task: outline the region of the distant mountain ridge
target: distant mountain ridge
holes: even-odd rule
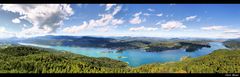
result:
[[[238,39],[230,39],[226,41],[223,42],[226,47],[233,49],[240,49],[240,38],[236,38]]]
[[[200,39],[195,39],[197,40],[190,39],[192,40],[178,38],[174,38],[168,39],[164,38],[148,37],[113,37],[115,38],[107,37],[102,37],[84,36],[60,36],[49,35],[45,36],[40,36],[21,40],[21,42],[30,43],[41,44],[45,45],[60,46],[66,46],[85,47],[93,47],[106,48],[122,50],[127,49],[143,49],[149,52],[156,52],[160,51],[178,49],[183,48],[188,50],[190,51],[194,51],[203,47],[210,47],[207,42],[211,41],[212,40]]]

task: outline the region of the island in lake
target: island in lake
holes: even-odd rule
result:
[[[120,39],[95,37],[83,36],[84,37],[65,36],[55,36],[49,35],[47,36],[42,36],[28,39],[22,40],[21,40],[22,42],[40,44],[44,45],[61,46],[69,46],[88,47],[93,47],[102,48],[117,49],[119,53],[120,52],[127,49],[143,49],[147,51],[148,52],[159,52],[167,50],[184,49],[186,49],[187,52],[190,52],[195,51],[204,47],[211,47],[208,42],[211,42],[211,40],[192,40],[194,41],[186,40],[178,40],[172,41],[166,40],[156,41],[147,40],[141,37],[136,37],[131,39],[139,39],[137,40],[132,40],[126,39],[127,37],[123,39],[123,38]],[[142,38],[140,41],[139,38]]]
[[[227,49],[222,49],[216,50],[209,54],[199,57],[193,58],[189,56],[182,56],[180,60],[175,62],[155,63],[145,64],[137,67],[133,67],[129,66],[129,62],[125,62],[105,57],[99,57],[97,58],[93,57],[89,57],[86,55],[75,54],[75,52],[67,51],[61,51],[50,48],[44,47],[45,48],[34,46],[25,46],[17,44],[10,44],[2,43],[0,50],[0,65],[1,63],[0,70],[1,73],[167,73],[217,73],[233,73],[240,72],[240,70],[232,68],[233,65],[236,68],[240,68],[238,60],[240,59],[239,55],[240,50],[236,49],[231,50]],[[160,44],[160,46],[168,44],[167,46],[183,46],[179,48],[187,48],[187,46],[205,47],[208,48],[208,44],[205,42],[200,43],[199,40],[196,44],[196,42],[187,43],[189,42],[180,42],[176,43],[170,42],[166,43],[166,42]],[[231,40],[227,40],[225,45],[232,46]],[[117,58],[123,59],[127,59],[132,57],[118,56]],[[172,45],[174,44],[182,44],[180,45]],[[187,53],[194,53],[192,52],[184,52]],[[161,50],[161,52],[167,52],[162,50]],[[146,51],[148,53],[152,53],[147,51]],[[90,52],[92,51],[87,51]]]
[[[110,3],[104,4],[64,4],[0,4],[0,73],[20,74],[29,73],[38,74],[67,73],[74,74],[111,73],[109,74],[117,73],[126,75],[129,73],[142,73],[146,74],[155,73],[196,73],[224,73],[225,76],[235,76],[236,73],[240,73],[240,24],[239,26],[240,17],[240,4],[222,4],[218,5],[208,4],[127,4],[114,4]]]

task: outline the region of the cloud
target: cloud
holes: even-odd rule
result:
[[[136,13],[132,16],[136,17],[141,15],[142,13],[143,12],[139,12],[137,13]]]
[[[166,21],[167,20],[160,20],[162,21],[158,21],[155,25],[159,25]]]
[[[240,39],[240,31],[239,33],[235,34],[239,36]]]
[[[161,13],[160,14],[156,14],[156,16],[160,17],[164,15]]]
[[[141,17],[135,17],[129,21],[131,24],[139,24],[143,21],[139,18]]]
[[[122,8],[121,6],[116,6],[118,7],[114,8],[114,10],[112,14],[113,16],[117,14]]]
[[[149,13],[145,13],[142,15],[146,16],[150,16],[150,14]]]
[[[63,29],[63,32],[70,33],[78,33],[83,30],[87,28],[88,28],[88,23],[87,22],[83,22],[83,24],[79,26],[75,26],[67,27]]]
[[[203,27],[200,29],[205,30],[225,30],[226,26],[210,26],[206,27]]]
[[[169,21],[163,24],[161,24],[161,28],[168,31],[171,30],[176,29],[180,28],[179,29],[187,28],[186,27],[182,22],[178,21]]]
[[[140,27],[134,27],[128,29],[131,31],[155,31],[159,28],[146,27],[142,26]]]
[[[193,32],[197,30],[193,29],[185,29],[182,31],[189,32]]]
[[[116,4],[106,4],[106,8],[105,11],[111,10],[110,9],[114,6],[116,6]]]
[[[74,13],[70,5],[66,4],[3,4],[1,8],[2,10],[11,12],[16,13],[17,13],[20,15],[19,19],[21,19],[29,21],[32,25],[32,27],[28,28],[23,30],[20,34],[26,35],[30,34],[32,35],[48,33],[54,33],[58,27],[59,28],[62,25],[64,20],[68,19],[68,17],[74,14]]]
[[[39,27],[35,26],[33,26],[33,27],[25,29],[24,27],[22,31],[22,32],[19,33],[19,34],[24,36],[25,35],[33,35],[42,34],[46,34],[52,31],[52,28],[45,26],[44,27],[40,29]]]
[[[111,23],[113,25],[117,25],[125,23],[124,22],[124,20],[120,19],[113,19]]]
[[[191,21],[195,19],[196,19],[197,16],[195,15],[196,16],[191,16],[184,18],[188,21]]]
[[[101,32],[107,32],[113,29],[111,28],[113,27],[107,26],[106,27],[102,27],[97,29],[96,31]]]
[[[4,27],[0,27],[0,33],[2,33],[6,31]]]
[[[1,37],[0,38],[8,38],[16,36],[15,35],[15,33],[7,31],[5,27],[0,27],[0,35]]]
[[[156,10],[149,8],[148,10],[152,12]]]
[[[142,12],[137,12],[139,13],[135,13],[133,16],[135,17],[131,19],[128,21],[132,24],[139,24],[144,21],[141,19],[140,18],[140,14],[141,16]]]
[[[101,15],[98,15],[102,17],[99,19],[92,19],[87,22],[88,21],[84,21],[82,25],[76,26],[72,26],[64,28],[62,31],[68,33],[78,33],[84,30],[97,29],[95,30],[104,32],[107,31],[111,28],[116,28],[113,26],[116,26],[124,23],[124,20],[120,19],[117,19],[113,17],[121,10],[121,6],[116,6],[112,12],[112,13],[99,14]],[[104,29],[105,28],[107,29]]]
[[[16,18],[11,21],[14,23],[20,23],[21,21],[17,18]]]
[[[240,38],[240,36],[236,34],[219,34],[215,36],[218,38]]]
[[[225,32],[223,33],[239,33],[240,31],[239,30],[231,29],[227,29],[223,31]]]
[[[216,31],[217,29],[218,31],[222,31],[224,34],[222,34],[222,35],[226,35],[227,36],[227,33],[228,35],[233,35],[233,36],[236,36],[238,33],[240,33],[240,31],[236,29],[231,29],[231,28],[229,28],[227,26],[208,26],[208,27],[203,27],[201,28],[202,30],[207,30],[207,31]],[[221,35],[220,36],[221,36]],[[230,37],[230,36],[229,36]],[[232,37],[232,36],[231,37]]]

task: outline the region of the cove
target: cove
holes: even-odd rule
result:
[[[158,52],[145,52],[144,50],[138,49],[133,49],[125,50],[122,52],[117,52],[117,50],[113,50],[105,48],[96,48],[78,47],[59,46],[40,45],[39,44],[25,43],[18,43],[21,45],[35,46],[37,47],[50,48],[58,50],[62,50],[69,51],[73,53],[79,54],[92,57],[107,57],[113,59],[122,61],[127,63],[131,66],[134,67],[139,66],[145,64],[154,63],[161,62],[159,63],[170,62],[178,61],[184,56],[189,56],[193,58],[196,57],[206,55],[218,49],[226,49],[226,47],[220,42],[211,42],[209,43],[211,47],[209,48],[204,48],[197,50],[193,52],[186,52],[184,49],[170,50]]]

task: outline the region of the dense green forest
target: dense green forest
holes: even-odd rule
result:
[[[127,63],[114,60],[107,58],[96,58],[84,56],[83,55],[73,54],[69,52],[58,52],[50,51],[46,49],[41,49],[32,47],[20,46],[15,46],[17,47],[10,46],[12,47],[5,48],[0,50],[0,72],[3,73],[96,73],[100,72],[102,73],[107,72],[105,73],[118,72],[123,72],[128,69]]]
[[[184,57],[181,61],[177,62],[159,63],[150,64],[144,65],[137,67],[131,67],[127,65],[127,63],[107,58],[97,58],[89,57],[64,51],[62,52],[52,50],[33,47],[25,46],[7,46],[9,47],[0,48],[0,72],[3,73],[240,73],[240,50],[229,50],[225,49],[217,50],[212,53],[211,54],[196,58],[192,58]]]
[[[163,63],[150,64],[144,65],[135,69],[134,70],[134,71],[141,72],[145,72],[143,73],[149,72],[156,73],[154,72],[161,73],[174,73],[172,72],[179,73],[240,73],[240,50],[235,50],[219,49],[221,50],[217,50],[212,53],[208,55],[203,56],[196,58],[186,58],[179,62],[175,62]]]
[[[145,50],[149,52],[155,52],[167,50],[179,49],[184,48],[182,49],[186,49],[186,52],[191,52],[195,51],[204,47],[208,47],[208,48],[212,47],[207,43],[209,42],[199,41],[183,41],[171,42],[167,41],[169,42],[159,42],[150,44],[145,47]]]

